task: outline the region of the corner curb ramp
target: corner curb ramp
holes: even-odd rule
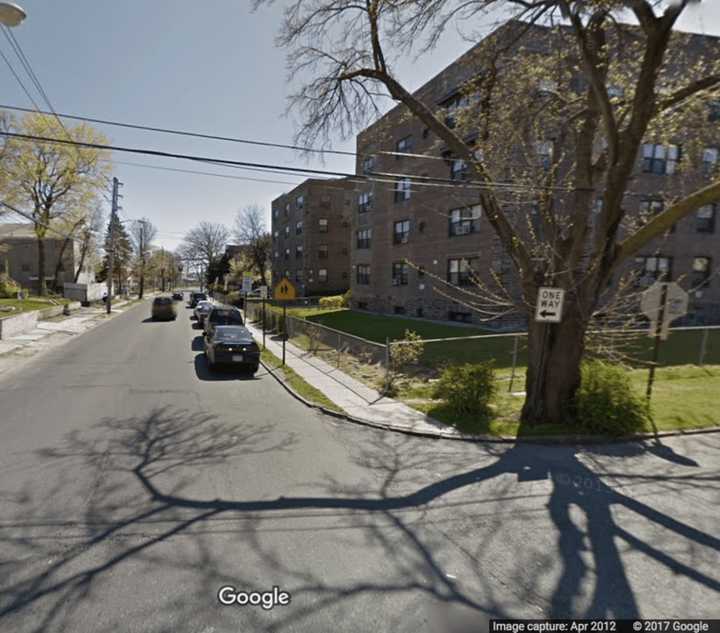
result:
[[[639,442],[667,437],[687,436],[716,433],[720,433],[720,425],[706,428],[637,434],[626,436],[606,436],[566,435],[535,437],[522,437],[494,436],[485,434],[477,435],[471,435],[448,431],[431,432],[427,431],[418,431],[407,427],[381,423],[337,412],[309,401],[293,389],[276,371],[261,360],[261,364],[265,369],[289,394],[306,406],[334,418],[344,420],[359,425],[371,427],[376,429],[431,439],[460,441],[478,443],[508,444],[525,443],[543,445],[579,445],[614,444],[630,442]]]

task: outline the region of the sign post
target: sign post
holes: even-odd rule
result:
[[[560,288],[546,287],[540,287],[538,290],[538,295],[536,303],[535,322],[554,323],[561,323],[564,302],[565,290]]]
[[[282,366],[286,365],[285,364],[287,333],[287,301],[290,300],[295,299],[297,295],[295,287],[287,278],[283,278],[274,286],[273,295],[274,299],[278,300],[283,302],[283,321],[282,344]]]
[[[660,341],[668,339],[669,333],[669,326],[672,321],[686,314],[688,306],[688,294],[674,282],[656,282],[641,295],[641,310],[650,320],[648,335],[654,338],[653,350],[646,392],[646,398],[650,401],[655,375],[655,370],[659,356]]]
[[[262,306],[262,324],[263,346],[264,350],[266,346],[265,344],[266,328],[266,315],[265,306],[267,298],[268,290],[267,286],[260,286],[260,294]]]

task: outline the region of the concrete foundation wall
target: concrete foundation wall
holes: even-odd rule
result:
[[[12,316],[0,318],[0,339],[5,339],[26,332],[35,328],[37,323],[39,313],[36,311],[22,313]]]

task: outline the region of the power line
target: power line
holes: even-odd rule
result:
[[[437,160],[447,160],[440,156],[392,151],[380,151],[363,154],[349,151],[326,149],[241,138],[193,132],[181,130],[121,122],[78,115],[73,115],[64,113],[56,114],[53,109],[53,114],[68,119],[110,126],[197,138],[283,149],[287,149],[309,153],[328,154],[347,156],[351,157],[370,156],[377,154],[411,158]],[[27,108],[0,104],[0,108],[25,112],[32,112]]]
[[[9,59],[5,55],[1,49],[0,54],[23,91],[34,106],[37,111],[40,111],[39,107],[30,93],[27,89],[12,65]],[[26,109],[28,112],[32,112],[32,110]]]
[[[508,191],[519,191],[556,190],[566,192],[573,190],[567,187],[549,186],[532,187],[527,185],[517,185],[513,183],[491,182],[484,182],[469,180],[458,181],[444,178],[401,173],[373,173],[373,175],[361,175],[344,172],[240,161],[212,158],[154,150],[124,147],[68,140],[2,131],[0,135],[23,140],[64,144],[101,150],[123,152],[169,158],[182,159],[214,164],[227,167],[250,168],[269,171],[271,173],[291,173],[330,176],[338,178],[345,178],[352,182],[382,182],[395,184],[399,178],[409,179],[415,186],[428,186],[461,189],[475,189],[502,188]]]
[[[73,240],[77,239],[77,238],[62,232],[53,227],[49,224],[35,218],[30,214],[26,213],[3,201],[0,201],[0,206],[3,206],[9,209],[16,214],[29,220],[35,224],[43,227],[57,234],[66,239]]]

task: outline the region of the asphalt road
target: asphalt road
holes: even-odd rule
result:
[[[662,445],[623,444],[589,449],[433,441],[377,431],[324,417],[299,404],[262,370],[250,381],[231,374],[209,375],[186,308],[174,323],[148,322],[149,304],[142,304],[0,379],[0,631],[231,633],[253,631],[453,632],[483,631],[489,617],[720,617],[720,433],[666,440]],[[258,606],[220,606],[216,592],[227,584],[241,591],[289,591],[291,603],[266,610]]]

